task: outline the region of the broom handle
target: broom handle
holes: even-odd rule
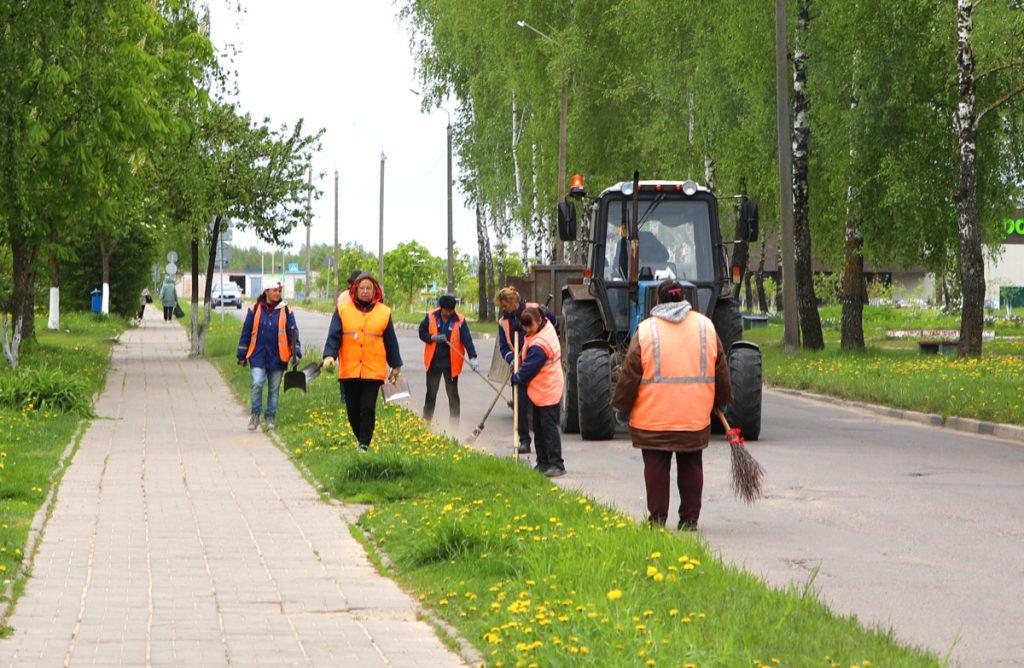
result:
[[[474,369],[470,366],[471,370],[475,373],[496,392],[501,393],[503,388],[500,389],[496,386],[481,372]],[[468,365],[469,359],[464,352],[452,346],[450,342],[445,338],[445,342],[448,347],[459,354]]]
[[[482,431],[486,422],[497,403],[499,399],[503,398],[501,393],[504,389],[505,385],[509,382],[507,378],[502,387],[498,392],[495,397],[486,413],[477,428]],[[510,374],[509,378],[512,376]]]
[[[715,413],[718,417],[724,426],[727,432],[732,429],[721,408],[715,408]]]
[[[519,397],[520,393],[517,387],[513,387],[513,441],[514,439],[513,449],[515,462],[519,460],[519,454],[518,450],[519,442],[519,429],[518,425],[519,405]],[[514,359],[513,363],[514,373],[518,373],[519,369],[519,339],[513,332],[514,344]]]

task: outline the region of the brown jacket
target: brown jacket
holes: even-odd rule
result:
[[[687,452],[702,450],[709,444],[710,427],[700,431],[653,431],[629,427],[634,448]],[[639,336],[633,336],[621,367],[612,402],[613,409],[624,412],[630,412],[636,399],[643,372]],[[714,407],[723,408],[732,401],[732,394],[727,357],[724,352],[721,340],[716,335],[717,345],[717,355],[715,367],[715,390]]]

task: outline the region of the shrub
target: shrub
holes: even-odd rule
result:
[[[76,413],[83,416],[91,415],[91,400],[87,386],[83,380],[66,374],[60,370],[43,365],[35,368],[23,368],[13,372],[0,374],[0,406],[19,409],[45,410]]]

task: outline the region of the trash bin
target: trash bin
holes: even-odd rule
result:
[[[91,311],[95,313],[101,313],[102,307],[102,291],[99,289],[95,289],[90,292],[91,298]]]

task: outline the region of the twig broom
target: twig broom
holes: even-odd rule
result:
[[[764,472],[762,467],[752,456],[746,448],[739,429],[730,427],[722,409],[716,409],[716,413],[726,430],[726,437],[730,445],[732,486],[735,495],[747,504],[751,504],[762,497],[763,493],[762,489]]]

